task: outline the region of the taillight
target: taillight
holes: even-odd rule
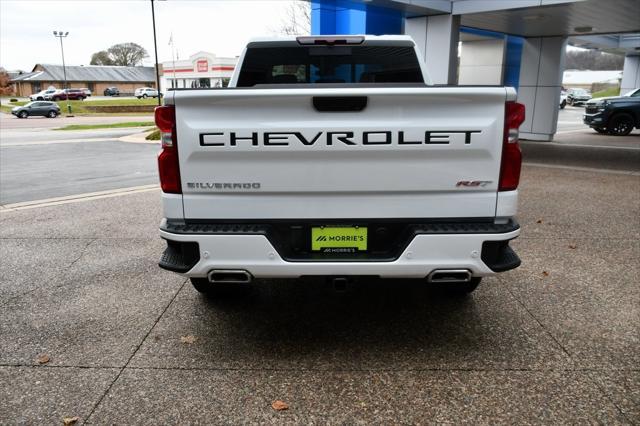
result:
[[[164,106],[159,106],[155,108],[155,122],[161,133],[161,140],[162,150],[158,156],[158,163],[160,183],[163,192],[181,194],[181,187],[179,165],[177,144],[176,129],[175,108],[172,104]]]
[[[507,102],[505,105],[505,114],[503,144],[499,184],[499,191],[511,191],[517,189],[519,182],[521,169],[522,157],[521,151],[518,142],[518,129],[525,119],[525,105],[515,102]]]

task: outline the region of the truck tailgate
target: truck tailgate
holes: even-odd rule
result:
[[[264,88],[174,91],[173,98],[176,110],[178,148],[185,218],[191,219],[422,218],[478,218],[495,216],[503,134],[505,101],[515,98],[514,91],[499,87],[484,88],[462,87],[399,87],[355,88]],[[349,105],[355,96],[355,103],[367,101],[360,111],[334,111],[342,105]],[[314,105],[314,98],[329,106],[329,111],[318,111]]]

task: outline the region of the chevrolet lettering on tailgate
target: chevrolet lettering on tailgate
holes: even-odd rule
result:
[[[297,143],[303,146],[312,146],[318,144],[329,146],[340,144],[369,146],[374,145],[433,145],[449,144],[453,135],[461,135],[465,145],[471,144],[473,134],[481,133],[481,130],[428,130],[420,133],[419,137],[409,138],[404,131],[365,131],[356,133],[352,131],[328,132],[318,132],[314,135],[306,136],[301,132],[253,132],[249,133],[237,132],[227,132],[201,133],[199,138],[201,146],[213,147],[254,146],[288,146],[293,143]]]

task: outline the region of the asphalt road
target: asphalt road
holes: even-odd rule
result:
[[[92,142],[86,141],[77,143],[33,144],[0,148],[0,203],[4,204],[43,199],[142,185],[157,183],[157,171],[156,156],[159,149],[156,145],[126,143],[115,141],[106,141]]]
[[[141,144],[120,142],[118,138],[143,130],[139,128],[119,129],[106,129],[82,131],[61,131],[52,129],[65,124],[106,123],[129,121],[152,121],[152,117],[77,117],[73,119],[56,120],[33,118],[21,120],[0,113],[0,201],[2,205],[85,193],[157,183],[157,171],[156,156],[159,149],[157,144]],[[32,127],[22,127],[26,124],[34,123]]]

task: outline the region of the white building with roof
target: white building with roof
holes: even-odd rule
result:
[[[622,78],[623,73],[621,70],[617,71],[601,71],[579,70],[566,70],[563,74],[562,85],[566,88],[580,88],[591,89],[593,83],[600,83],[619,84]]]
[[[196,88],[219,87],[225,86],[232,74],[238,58],[223,57],[219,57],[212,53],[201,51],[191,55],[188,59],[182,60],[172,60],[163,62],[161,70],[161,90],[165,91],[172,88]]]

